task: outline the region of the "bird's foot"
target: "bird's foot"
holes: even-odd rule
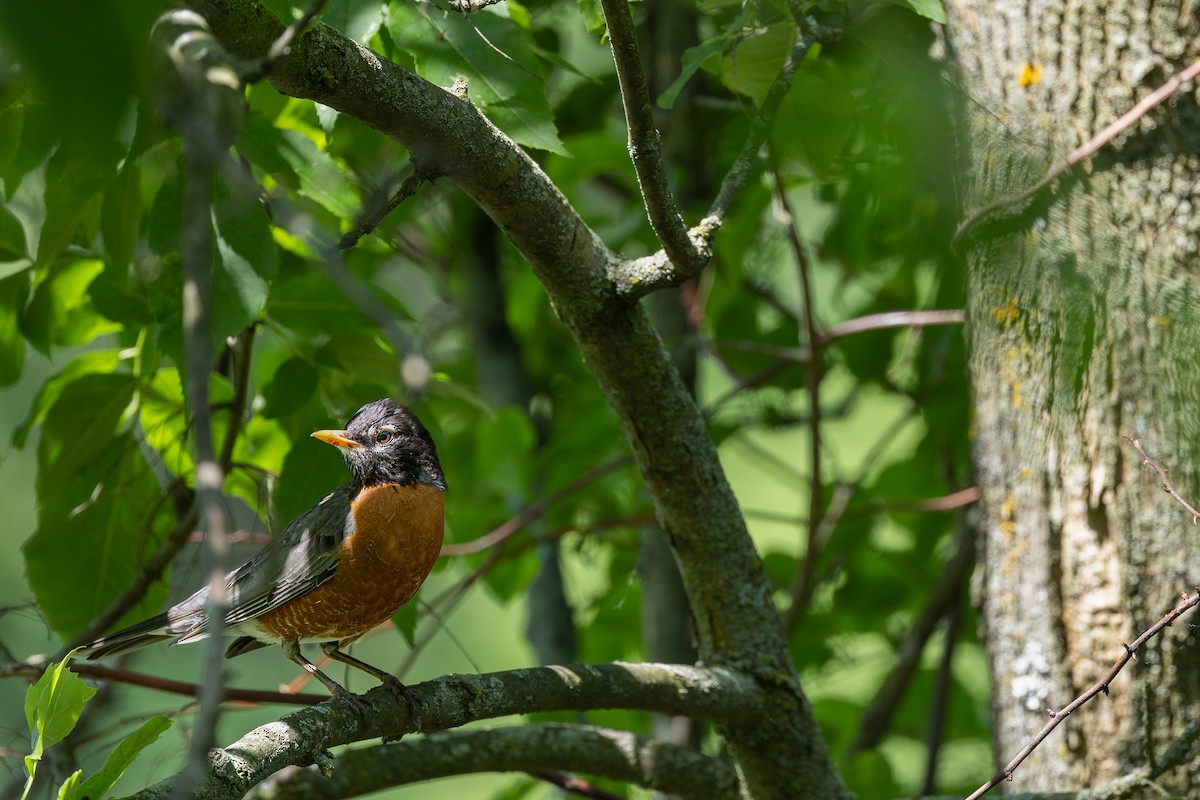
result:
[[[417,733],[422,732],[421,702],[414,693],[397,678],[389,673],[380,677],[383,685],[396,696],[402,699],[408,704],[412,717],[413,724]]]

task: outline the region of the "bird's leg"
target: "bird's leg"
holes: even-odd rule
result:
[[[286,656],[322,683],[334,698],[351,706],[365,719],[371,720],[376,726],[380,727],[371,712],[367,703],[360,697],[354,694],[329,677],[302,654],[298,641],[287,640],[282,643],[282,648]]]
[[[357,668],[372,675],[381,681],[385,687],[407,702],[412,713],[414,724],[419,732],[421,728],[420,704],[418,700],[406,686],[395,676],[346,653],[341,650],[337,641],[321,643],[322,652],[329,658]]]

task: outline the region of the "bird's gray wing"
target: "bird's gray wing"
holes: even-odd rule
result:
[[[313,590],[331,578],[340,560],[341,545],[346,535],[353,488],[348,484],[334,491],[292,522],[252,559],[228,574],[225,580],[229,595],[229,609],[225,617],[226,626],[236,625],[254,618]],[[179,634],[178,643],[193,641],[207,635],[208,622],[205,610],[209,591],[206,587],[168,611],[172,632]]]

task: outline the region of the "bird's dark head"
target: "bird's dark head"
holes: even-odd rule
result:
[[[351,418],[345,430],[320,430],[310,435],[340,449],[356,485],[365,486],[392,483],[404,485],[425,484],[444,491],[447,487],[433,441],[427,430],[412,412],[387,398],[365,405]]]

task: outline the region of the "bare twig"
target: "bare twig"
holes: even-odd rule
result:
[[[338,250],[346,250],[355,247],[363,237],[373,232],[383,220],[405,200],[414,195],[421,185],[426,182],[430,182],[435,178],[420,171],[414,171],[402,181],[400,186],[385,203],[375,210],[365,214],[358,224],[351,230],[344,234],[338,244]]]
[[[1168,99],[1185,84],[1195,79],[1200,73],[1200,61],[1196,61],[1169,79],[1098,133],[1051,167],[1036,183],[1022,191],[999,198],[984,206],[968,213],[954,233],[950,245],[952,251],[957,251],[963,237],[970,229],[997,211],[1029,199],[1081,162],[1093,156],[1150,111]]]
[[[651,225],[675,271],[684,274],[695,274],[708,262],[709,253],[700,249],[692,240],[680,215],[670,188],[663,159],[660,135],[654,123],[652,107],[628,0],[599,0],[607,28],[628,128],[628,148]]]
[[[798,230],[798,224],[784,186],[783,178],[772,152],[771,164],[777,203],[783,212],[783,228],[796,262],[801,299],[800,317],[811,355],[806,362],[806,387],[809,403],[809,446],[810,468],[808,509],[808,523],[805,527],[805,550],[793,589],[785,630],[792,630],[807,608],[812,594],[817,564],[821,554],[822,539],[817,535],[822,523],[823,507],[821,412],[821,397],[820,386],[823,375],[821,352],[821,333],[816,322],[811,271],[808,256]]]
[[[688,238],[697,251],[705,254],[704,261],[692,264],[697,272],[706,263],[709,243],[721,225],[735,197],[744,186],[756,164],[782,101],[790,88],[795,73],[811,46],[818,41],[818,36],[804,25],[798,25],[796,40],[783,66],[771,85],[751,123],[741,150],[723,179],[717,194],[707,213],[697,226],[688,232]],[[675,262],[664,246],[664,251],[642,258],[619,261],[608,271],[617,294],[636,299],[664,287],[678,284],[694,275],[695,271],[686,271],[687,262]]]
[[[1157,464],[1145,451],[1139,439],[1122,436],[1132,444],[1143,459],[1144,463],[1150,466],[1158,473],[1163,485],[1163,489],[1192,515],[1194,524],[1200,521],[1200,512],[1178,494],[1171,483],[1166,470]]]

